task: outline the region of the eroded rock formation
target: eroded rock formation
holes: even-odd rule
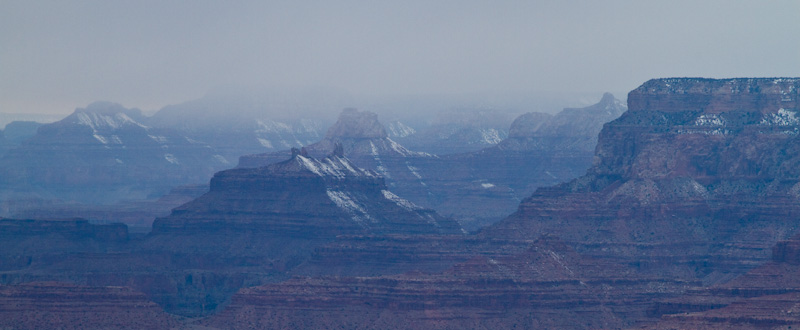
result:
[[[566,109],[554,116],[538,113],[530,113],[519,117],[511,126],[511,135],[496,146],[474,152],[439,156],[411,151],[391,139],[374,113],[349,109],[344,110],[336,123],[331,127],[323,140],[305,147],[310,156],[320,157],[330,151],[337,143],[343,145],[343,154],[360,167],[374,170],[383,175],[393,192],[422,206],[435,209],[441,213],[459,219],[467,228],[472,230],[496,221],[513,212],[521,199],[528,196],[538,187],[551,185],[571,179],[583,173],[590,165],[597,136],[603,124],[618,117],[626,108],[610,94],[606,94],[599,103],[585,108]],[[284,159],[289,156],[289,151],[240,157],[239,167],[258,167]]]
[[[593,165],[584,177],[550,188],[541,188],[531,197],[523,201],[515,214],[481,233],[487,237],[533,237],[545,233],[558,235],[584,252],[598,256],[641,262],[665,272],[663,266],[675,269],[679,265],[710,282],[726,279],[725,273],[740,273],[768,259],[770,247],[798,230],[796,219],[799,214],[797,188],[800,181],[798,150],[798,90],[800,79],[676,79],[652,79],[630,93],[630,110],[618,119],[605,125],[600,135]]]

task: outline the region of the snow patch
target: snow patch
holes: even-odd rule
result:
[[[196,140],[190,139],[192,138],[186,137],[184,135],[184,139],[188,142],[192,144],[200,144],[201,142]]]
[[[230,163],[226,158],[221,155],[217,155],[219,154],[213,156],[215,159],[221,163],[226,164],[230,164]]]
[[[720,136],[729,134],[730,132],[729,130],[721,128],[717,128],[712,130],[704,129],[680,129],[676,132],[681,135],[686,134],[692,134],[713,135]]]
[[[149,135],[148,133],[148,137],[149,137],[156,142],[161,144],[166,143],[167,143],[167,138],[163,136],[159,136]],[[187,138],[187,141],[191,143],[195,142],[197,141],[193,141]]]
[[[411,151],[394,141],[388,138],[384,139],[388,142],[390,148],[401,155],[407,157],[414,156],[429,157],[433,157],[433,155],[427,153]],[[377,155],[377,149],[373,146],[373,155]]]
[[[261,138],[257,138],[258,142],[263,146],[270,149],[274,148],[271,142],[268,140]]]
[[[313,121],[308,119],[302,119],[301,118],[300,123],[306,133],[314,133],[315,136],[318,136],[318,128],[316,122]]]
[[[323,176],[322,172],[319,169],[316,165],[311,159],[301,156],[298,155],[297,158],[298,159],[303,163],[304,167],[319,176]]]
[[[407,210],[412,211],[421,209],[413,203],[398,196],[387,190],[382,190],[381,192],[385,198],[390,200],[399,206]]]
[[[77,122],[81,125],[88,126],[95,130],[102,128],[118,129],[123,126],[128,125],[133,125],[145,128],[147,127],[135,121],[123,113],[118,113],[112,116],[99,114],[98,113],[81,111],[76,114]]]
[[[401,137],[399,138],[407,137],[416,133],[416,130],[398,121],[392,122],[388,125],[389,134],[394,137]]]
[[[713,114],[704,114],[695,119],[694,125],[699,126],[719,127],[723,127],[726,125],[723,119],[717,115]]]
[[[262,133],[292,133],[292,127],[289,125],[284,123],[268,120],[265,122],[257,119],[257,125],[260,127],[255,131]]]
[[[423,179],[421,175],[415,170],[419,169],[415,167],[410,165],[407,161],[406,164],[406,165],[409,170],[412,174],[413,175],[420,180],[422,180]]]
[[[376,222],[366,211],[363,207],[356,202],[356,199],[347,193],[339,191],[325,190],[330,200],[340,208],[352,216],[352,219],[363,226],[366,219],[372,222]]]
[[[108,140],[104,137],[97,134],[93,134],[93,137],[103,144],[108,144]]]
[[[480,130],[480,131],[482,138],[482,142],[486,144],[492,144],[492,145],[500,143],[502,141],[502,137],[500,136],[500,132],[495,129],[491,128],[489,129],[484,129]]]
[[[777,113],[768,114],[763,117],[761,121],[761,125],[780,126],[795,126],[800,124],[800,119],[798,119],[796,112],[792,111],[782,108],[780,108]]]
[[[384,166],[380,158],[380,156],[377,148],[374,143],[370,141],[371,154],[376,162],[377,163],[376,168],[380,174],[381,173],[385,178],[390,178],[390,176],[387,170]]]
[[[563,260],[562,256],[552,251],[549,251],[550,256],[563,268],[571,274],[575,274],[573,272],[567,265]]]
[[[178,165],[180,164],[177,158],[172,154],[164,154],[164,156],[165,160],[173,164]]]
[[[296,155],[297,159],[303,164],[301,165],[310,171],[319,176],[334,177],[342,179],[349,175],[352,176],[359,176],[374,177],[375,175],[371,172],[358,169],[350,164],[345,158],[334,156],[327,157],[321,161],[299,155]]]

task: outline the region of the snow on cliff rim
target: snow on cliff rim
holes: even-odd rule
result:
[[[376,177],[378,176],[370,171],[361,169],[352,164],[345,158],[337,156],[329,156],[321,160],[319,160],[301,155],[295,155],[296,158],[302,167],[321,177],[334,177],[342,179],[348,176],[361,177]]]

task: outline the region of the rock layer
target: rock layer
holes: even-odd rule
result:
[[[575,245],[579,250],[594,255],[646,263],[665,271],[662,267],[690,270],[712,282],[725,278],[724,273],[740,273],[768,259],[770,247],[798,230],[798,224],[792,220],[799,215],[797,188],[800,183],[798,137],[800,122],[797,118],[798,105],[795,101],[800,79],[732,79],[720,80],[675,78],[649,81],[630,93],[630,110],[618,119],[605,125],[599,137],[594,163],[585,176],[555,187],[539,189],[533,196],[523,201],[515,214],[482,233],[485,237],[534,237],[543,233],[556,234]]]
[[[166,329],[181,325],[177,318],[167,314],[156,304],[148,300],[145,295],[123,287],[95,287],[53,282],[37,282],[15,285],[0,285],[0,327],[11,329]]]
[[[374,172],[361,169],[342,156],[341,145],[335,153],[319,160],[313,158],[297,150],[290,160],[254,169],[237,169],[220,172],[212,178],[210,192],[193,201],[175,209],[171,217],[156,220],[153,233],[157,235],[170,232],[186,233],[193,230],[204,231],[213,228],[228,230],[236,230],[241,227],[249,231],[255,230],[274,233],[281,236],[290,233],[302,237],[332,237],[342,234],[365,233],[403,233],[410,234],[459,233],[458,225],[451,220],[445,219],[428,210],[422,209],[390,192],[381,176]]]
[[[244,289],[237,293],[225,311],[209,319],[205,324],[240,329],[252,327],[263,328],[315,328],[326,329],[347,328],[360,329],[383,328],[410,329],[460,329],[533,328],[614,328],[632,324],[633,315],[644,315],[646,306],[638,303],[647,297],[644,288],[657,286],[664,290],[683,286],[687,283],[628,277],[625,270],[617,265],[584,258],[551,237],[530,244],[527,248],[503,253],[497,250],[481,256],[477,255],[440,273],[412,272],[400,275],[372,277],[297,277],[282,283]],[[631,287],[638,287],[639,291],[631,291]]]

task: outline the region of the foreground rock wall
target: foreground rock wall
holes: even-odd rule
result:
[[[54,282],[38,282],[12,286],[0,285],[0,327],[8,329],[167,329],[181,325],[178,318],[165,313],[160,307],[151,301],[143,294],[124,287],[94,287]]]
[[[523,201],[515,215],[481,233],[487,237],[533,237],[545,233],[555,234],[576,245],[580,251],[599,256],[624,259],[653,265],[658,269],[680,265],[711,281],[724,278],[720,273],[731,272],[740,273],[769,258],[769,249],[779,240],[788,237],[800,228],[795,220],[800,213],[797,202],[800,177],[798,150],[800,126],[796,97],[800,79],[734,79],[716,80],[675,78],[649,81],[630,93],[630,110],[618,119],[605,125],[600,135],[593,165],[584,176],[556,187],[539,189],[533,196]]]

